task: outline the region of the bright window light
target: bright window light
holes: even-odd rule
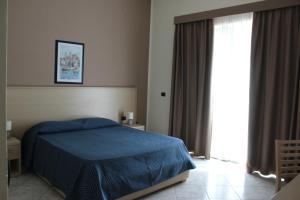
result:
[[[216,18],[214,21],[214,39],[213,62],[212,85],[212,112],[213,116],[212,127],[212,143],[211,156],[219,159],[241,163],[245,163],[247,155],[248,123],[249,95],[250,65],[251,38],[252,28],[252,13]]]

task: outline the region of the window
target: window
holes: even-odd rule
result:
[[[245,163],[247,151],[248,125],[249,93],[250,69],[251,38],[252,28],[252,12],[246,14],[236,15],[217,18],[214,21],[214,39],[213,62],[212,85],[212,131],[212,142],[211,157],[217,158],[223,160],[227,160],[241,163]]]

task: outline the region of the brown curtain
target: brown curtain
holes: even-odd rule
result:
[[[252,43],[250,97],[249,132],[248,165],[248,171],[251,172],[256,170],[260,171],[264,174],[268,174],[274,172],[275,164],[275,139],[300,139],[300,6],[293,7],[254,13]]]
[[[171,101],[170,118],[169,135],[183,139],[188,149],[199,156],[205,156],[209,159],[211,134],[210,127],[210,93],[212,61],[213,23],[211,19],[197,22],[176,25],[174,44],[173,67]]]

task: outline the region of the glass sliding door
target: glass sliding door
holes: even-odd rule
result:
[[[214,41],[213,62],[212,85],[212,113],[213,117],[212,126],[212,138],[211,157],[245,164],[247,151],[248,124],[249,91],[250,69],[251,35],[252,31],[252,13],[246,14],[236,15],[217,18],[214,21]]]

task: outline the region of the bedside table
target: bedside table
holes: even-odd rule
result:
[[[21,144],[20,140],[14,137],[11,137],[7,139],[7,153],[8,161],[10,162],[11,176],[14,177],[20,175],[21,175]]]
[[[145,131],[145,126],[144,125],[136,124],[131,125],[125,124],[123,125],[125,126],[136,129],[143,131]]]

